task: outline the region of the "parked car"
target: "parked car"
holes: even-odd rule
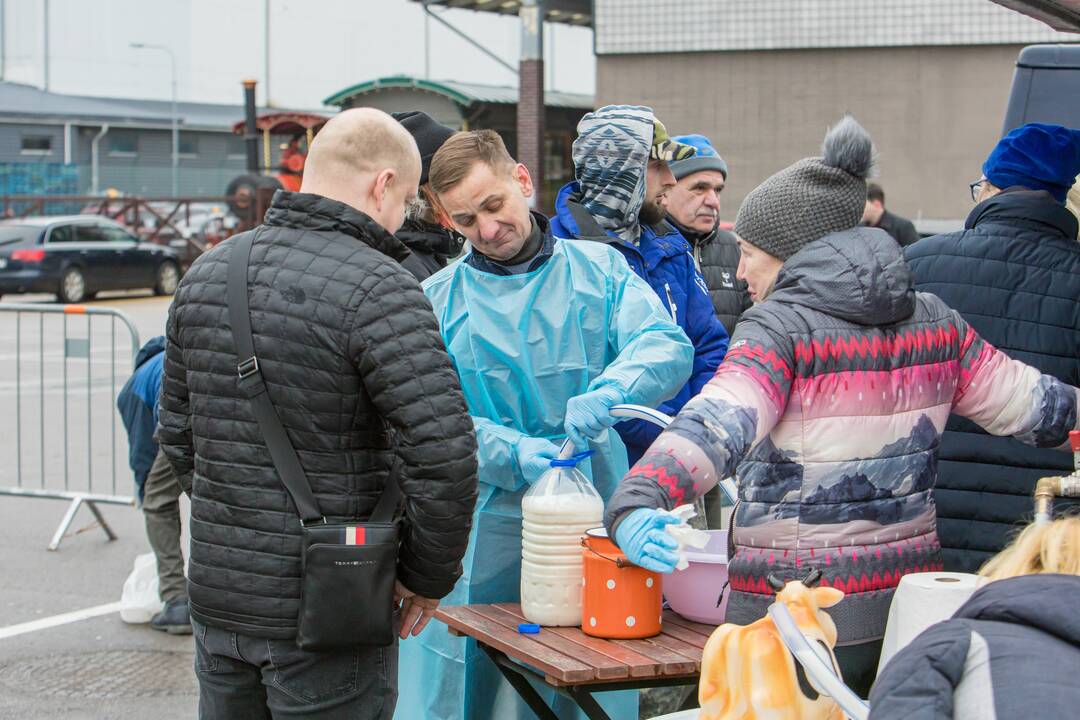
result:
[[[142,241],[121,225],[108,219],[86,215],[0,220],[0,295],[22,293],[55,293],[60,302],[77,303],[91,298],[100,291],[151,288],[158,295],[170,295],[175,291],[180,277],[180,258],[174,249]]]

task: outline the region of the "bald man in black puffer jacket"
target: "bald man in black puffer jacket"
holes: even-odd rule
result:
[[[396,459],[405,519],[397,571],[399,594],[404,595],[402,635],[419,630],[459,577],[477,491],[476,442],[472,423],[429,303],[415,278],[399,264],[408,251],[393,235],[417,189],[421,163],[413,140],[389,115],[360,108],[339,114],[324,127],[311,147],[301,193],[278,191],[254,239],[248,274],[250,311],[255,350],[270,398],[294,446],[322,512],[330,522],[369,519]],[[199,257],[182,281],[170,310],[158,433],[161,446],[192,502],[189,590],[202,718],[252,717],[256,707],[267,706],[274,716],[390,719],[395,707],[397,647],[359,647],[330,652],[302,651],[296,645],[301,569],[300,518],[272,462],[249,402],[237,387],[237,359],[226,300],[226,273],[233,239]]]

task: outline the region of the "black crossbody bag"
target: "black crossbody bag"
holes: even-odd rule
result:
[[[255,233],[246,233],[233,238],[227,273],[227,296],[229,316],[238,360],[238,389],[248,398],[277,472],[295,504],[302,526],[302,578],[297,643],[303,650],[322,651],[355,646],[388,646],[394,642],[394,586],[399,543],[398,525],[394,522],[400,493],[396,478],[396,460],[371,519],[365,522],[328,523],[321,511],[295,450],[270,399],[254,350],[248,299],[248,267]]]

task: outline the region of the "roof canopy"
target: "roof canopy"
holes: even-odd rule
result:
[[[405,76],[390,76],[360,83],[340,91],[324,100],[327,105],[345,106],[355,99],[387,89],[408,89],[440,95],[465,108],[478,104],[516,104],[518,100],[518,89],[511,86],[497,86],[449,81],[434,81]],[[545,104],[551,107],[592,110],[595,99],[589,95],[551,91],[546,91]]]
[[[281,112],[259,115],[256,120],[256,128],[261,131],[267,130],[275,134],[302,134],[308,129],[317,129],[327,122],[329,117],[320,114],[310,113]],[[233,124],[233,132],[239,134],[244,132],[245,121],[241,121]]]
[[[582,26],[591,26],[593,21],[591,0],[545,0],[545,21]],[[521,0],[413,0],[429,6],[439,6],[510,15],[518,15],[521,5]]]

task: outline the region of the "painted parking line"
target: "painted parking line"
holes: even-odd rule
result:
[[[0,628],[0,640],[36,631],[50,628],[104,615],[112,614],[120,610],[120,602],[114,602],[32,621]]]

